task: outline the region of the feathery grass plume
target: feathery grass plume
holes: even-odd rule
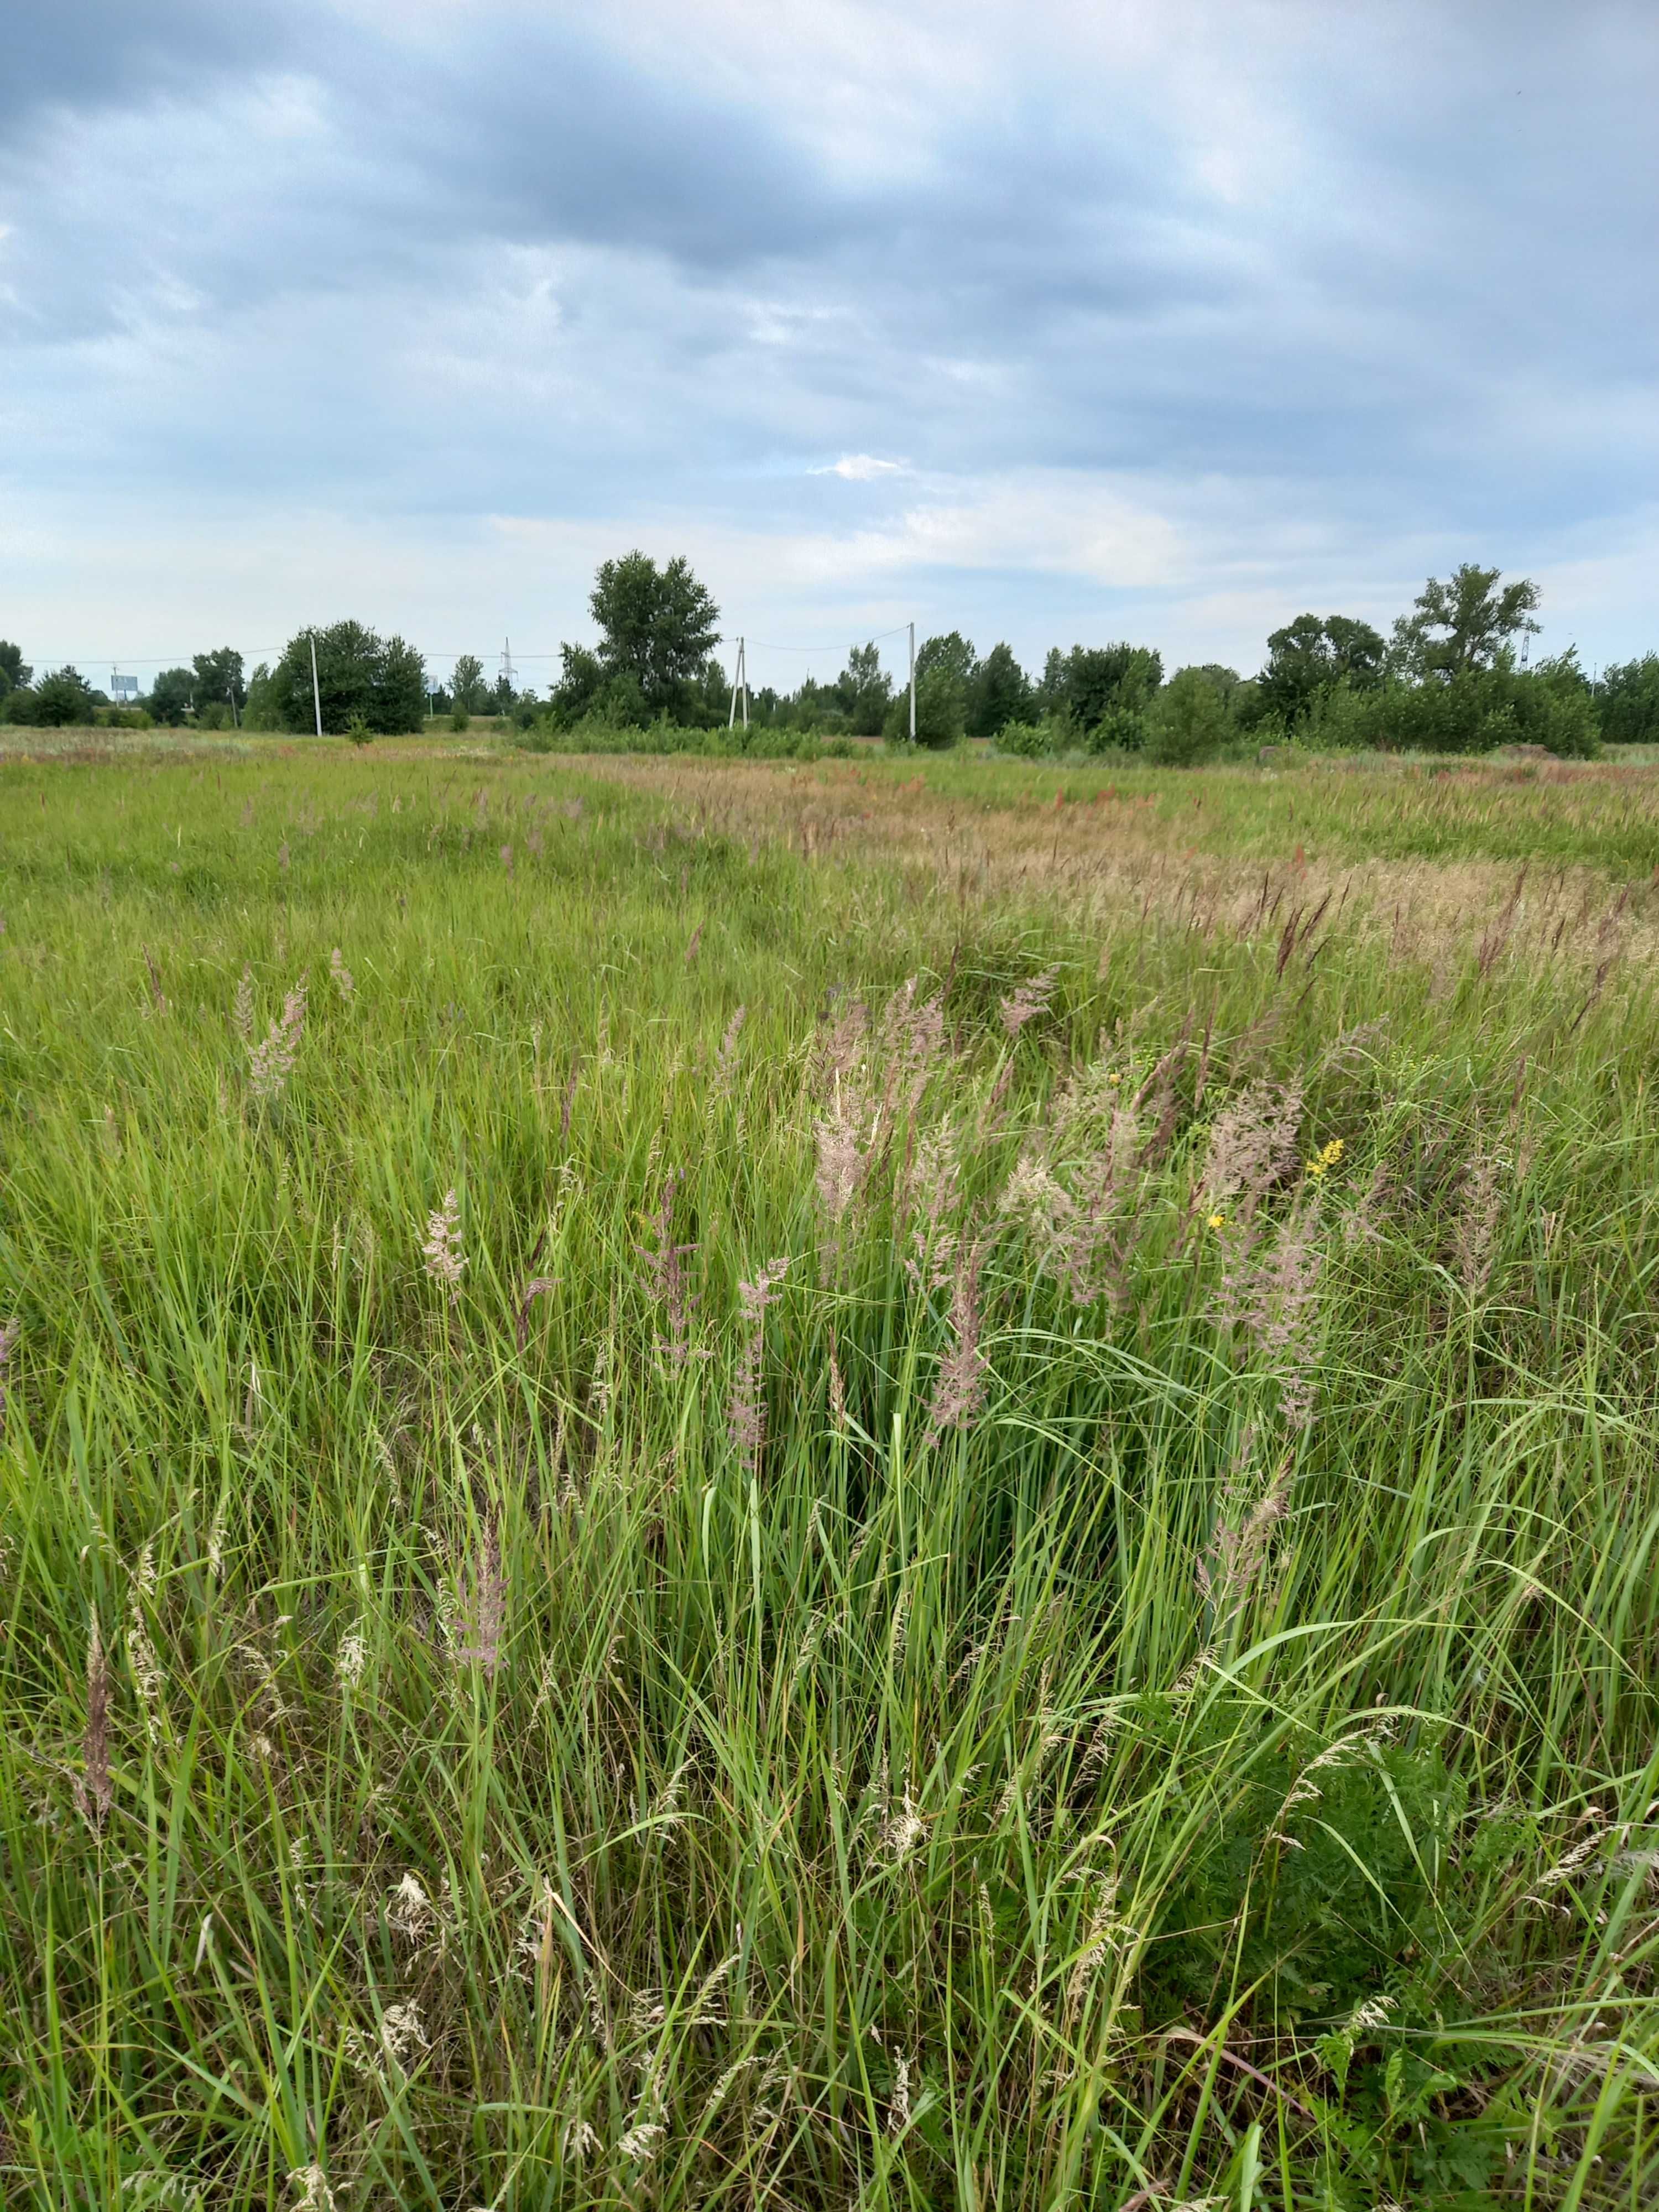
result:
[[[1014,992],[999,1000],[999,1013],[1003,1029],[1011,1040],[1016,1038],[1026,1024],[1048,1009],[1059,976],[1059,966],[1051,966],[1019,985]]]
[[[337,2212],[337,2200],[320,2165],[313,2162],[289,2172],[287,2177],[289,2187],[298,2192],[291,2212]]]
[[[279,870],[285,876],[290,870],[290,854],[289,843],[285,836],[280,846],[277,857]]]
[[[1318,1193],[1316,1185],[1297,1205],[1270,1240],[1257,1243],[1248,1233],[1235,1249],[1232,1266],[1223,1279],[1223,1322],[1242,1330],[1260,1352],[1266,1372],[1279,1384],[1280,1414],[1291,1429],[1304,1429],[1310,1424],[1316,1392],[1316,1288],[1323,1258],[1316,1239]]]
[[[746,1326],[728,1407],[728,1430],[732,1443],[748,1473],[757,1474],[765,1438],[766,1411],[763,1376],[765,1316],[778,1293],[792,1261],[787,1256],[775,1260],[761,1269],[752,1283],[738,1282],[740,1313]]]
[[[1304,1091],[1300,1078],[1279,1087],[1255,1081],[1219,1110],[1212,1125],[1192,1211],[1201,1206],[1243,1223],[1248,1222],[1267,1192],[1291,1176],[1297,1158]]]
[[[1210,1641],[1212,1644],[1225,1634],[1243,1608],[1267,1563],[1274,1531],[1287,1510],[1292,1473],[1292,1455],[1286,1452],[1267,1489],[1242,1517],[1219,1519],[1210,1544],[1195,1572],[1200,1594],[1211,1609]]]
[[[527,1347],[531,1308],[537,1297],[550,1294],[557,1285],[559,1279],[549,1276],[533,1276],[526,1283],[515,1313],[514,1336],[517,1351],[522,1355]]]
[[[458,1662],[477,1664],[487,1677],[493,1677],[499,1668],[505,1639],[507,1609],[507,1583],[502,1565],[498,1516],[492,1512],[486,1520],[482,1555],[471,1577],[468,1600],[461,1612],[459,1624],[462,1639],[454,1648],[453,1656]]]
[[[255,999],[253,980],[250,964],[245,963],[236,990],[234,1002],[233,1020],[236,1033],[246,1048],[252,1048],[253,1036]]]
[[[914,1281],[940,1289],[952,1275],[958,1235],[954,1218],[961,1202],[961,1133],[954,1122],[939,1122],[926,1132],[903,1175],[897,1210],[901,1221],[910,1219],[913,1251],[904,1263]]]
[[[703,933],[703,926],[700,921],[694,928],[684,951],[683,963],[688,969],[695,963],[698,954]]]
[[[499,855],[501,863],[507,875],[511,878],[514,870],[514,855],[513,845],[509,842],[500,848]]]
[[[430,2043],[416,2002],[412,2000],[386,2007],[380,2024],[380,2043],[386,2057],[404,2071],[417,2051],[429,2049]]]
[[[872,1113],[872,1101],[860,1086],[837,1074],[829,1111],[814,1123],[817,1155],[816,1185],[819,1203],[831,1229],[831,1251],[839,1252],[842,1220],[863,1182],[871,1157],[860,1134],[860,1127]]]
[[[1076,1306],[1087,1306],[1103,1297],[1114,1311],[1121,1309],[1126,1296],[1128,1253],[1115,1228],[1133,1200],[1143,1179],[1141,1164],[1145,1158],[1139,1117],[1132,1102],[1111,1108],[1104,1142],[1087,1158],[1079,1176],[1085,1195],[1073,1203],[1067,1216],[1055,1224],[1060,1269]]]
[[[1492,1271],[1495,1240],[1501,1210],[1499,1188],[1504,1164],[1497,1152],[1482,1140],[1468,1162],[1463,1175],[1452,1240],[1458,1279],[1470,1300],[1479,1298],[1487,1287]]]
[[[252,1103],[261,1107],[273,1103],[281,1097],[293,1073],[304,1027],[307,1006],[307,981],[303,975],[287,994],[281,1016],[271,1025],[264,1042],[249,1052],[248,1091]]]
[[[712,1094],[714,1099],[723,1101],[730,1097],[735,1077],[738,1042],[747,1018],[747,1007],[740,1003],[732,1016],[718,1051],[714,1066]]]
[[[343,959],[341,947],[336,946],[331,951],[330,962],[331,976],[342,999],[349,1002],[355,994],[355,981]]]
[[[368,1647],[361,1622],[342,1638],[337,1653],[336,1666],[337,1675],[343,1686],[354,1691],[360,1682],[367,1664]]]
[[[113,1784],[109,1765],[109,1710],[112,1677],[95,1613],[90,1628],[87,1663],[87,1716],[82,1739],[82,1775],[76,1778],[74,1788],[78,1809],[94,1832],[100,1829],[113,1801]]]
[[[678,1243],[674,1238],[673,1218],[675,1200],[684,1173],[677,1170],[666,1177],[653,1223],[656,1241],[651,1245],[636,1244],[635,1249],[644,1264],[653,1297],[666,1310],[667,1336],[659,1340],[667,1352],[671,1372],[682,1373],[691,1358],[690,1322],[696,1295],[687,1289],[684,1261],[698,1249],[696,1243]]]
[[[422,1248],[424,1270],[429,1279],[448,1291],[452,1299],[456,1298],[466,1262],[461,1238],[458,1194],[452,1186],[440,1208],[428,1214],[428,1234]]]
[[[146,974],[150,1011],[158,1016],[165,1015],[168,1009],[168,1002],[163,992],[159,969],[146,944],[141,946]]]
[[[933,1449],[946,1429],[959,1430],[965,1426],[982,1405],[987,1388],[986,1365],[979,1347],[981,1324],[979,1280],[983,1255],[983,1238],[976,1238],[959,1251],[951,1284],[951,1319],[954,1340],[951,1349],[941,1357],[929,1406],[924,1449]]]
[[[14,1315],[0,1326],[0,1432],[3,1432],[8,1401],[8,1371],[12,1357],[21,1334],[21,1319]]]

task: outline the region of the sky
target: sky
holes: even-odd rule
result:
[[[0,628],[34,664],[139,672],[225,642],[265,658],[301,624],[352,616],[410,637],[441,678],[461,650],[547,684],[561,641],[592,637],[586,599],[597,562],[632,547],[690,557],[760,685],[835,673],[849,643],[907,625],[1009,642],[1034,670],[1049,647],[1125,639],[1252,672],[1271,629],[1304,610],[1389,623],[1431,575],[1470,558],[1540,580],[1547,651],[1574,641],[1589,665],[1659,647],[1659,11],[1651,0],[633,0],[609,8],[459,0],[14,0],[0,102]]]

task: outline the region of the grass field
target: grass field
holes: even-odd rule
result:
[[[964,759],[782,764],[529,757],[465,740],[30,748],[0,762],[0,2186],[40,2208],[1064,2207],[1643,2207],[1659,2200],[1659,773],[1640,764],[1066,772]]]

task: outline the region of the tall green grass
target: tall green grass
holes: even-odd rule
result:
[[[930,895],[912,868],[819,865],[566,764],[313,754],[202,764],[0,769],[0,1320],[15,1316],[0,1455],[3,2172],[15,2202],[42,2205],[362,2206],[1643,2205],[1655,2199],[1659,1827],[1655,1002],[1647,975],[1583,959],[1527,964],[1479,926],[1407,959],[1386,930],[1285,935],[1282,912],[1228,928],[1147,905],[1086,921],[1053,897]],[[1162,805],[1223,803],[1228,779],[1146,778]]]

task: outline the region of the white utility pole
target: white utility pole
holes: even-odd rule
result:
[[[915,623],[913,619],[908,625],[908,640],[909,739],[913,746],[916,741],[916,702]]]
[[[749,726],[749,697],[746,674],[745,647],[744,639],[739,635],[734,668],[728,728],[734,726],[740,697],[742,707],[743,726],[746,731]]]
[[[323,735],[320,709],[320,698],[314,635],[314,630],[309,634],[310,653],[313,684],[313,699],[316,735],[319,738]]]

